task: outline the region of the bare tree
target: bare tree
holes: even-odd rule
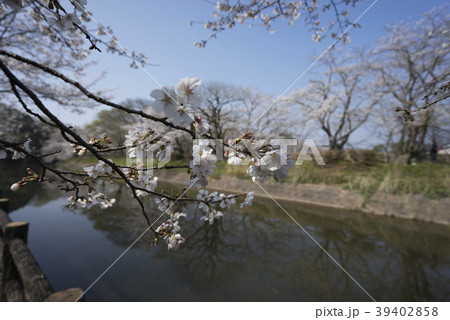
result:
[[[398,139],[399,151],[404,156],[404,160],[407,164],[413,159],[418,158],[420,154],[425,148],[425,141],[429,128],[437,118],[433,115],[438,109],[440,113],[449,113],[448,105],[442,104],[440,108],[436,106],[424,108],[420,108],[434,100],[434,93],[447,80],[450,74],[449,56],[450,52],[448,22],[450,17],[444,7],[433,10],[423,15],[422,19],[414,22],[400,23],[387,27],[387,35],[380,40],[378,46],[374,52],[378,57],[378,62],[374,67],[378,72],[378,84],[384,92],[390,95],[395,104],[385,106],[385,112],[392,114],[394,109],[402,110],[409,115],[409,120],[400,125],[400,130]],[[422,109],[413,115],[412,112]]]
[[[201,105],[197,107],[197,113],[211,125],[210,131],[213,136],[220,139],[224,139],[228,132],[234,128],[235,122],[234,115],[236,111],[236,106],[241,100],[242,95],[240,89],[236,86],[220,82],[208,82],[200,88],[199,93],[203,101]]]
[[[239,87],[219,82],[209,82],[199,91],[204,102],[197,110],[200,115],[205,118],[211,126],[210,131],[213,136],[223,139],[230,138],[236,138],[246,133],[251,132],[258,136],[264,135],[267,139],[274,136],[285,137],[291,137],[299,135],[306,128],[298,122],[298,118],[293,117],[287,105],[282,101],[275,103],[276,101],[272,95],[260,92],[250,87]]]
[[[340,50],[332,49],[320,61],[319,68],[324,70],[319,77],[313,79],[307,87],[295,90],[285,99],[299,107],[303,117],[308,118],[317,123],[320,129],[327,137],[330,149],[343,149],[348,142],[351,135],[367,121],[372,111],[379,101],[381,95],[370,90],[371,84],[371,78],[368,74],[367,56],[362,49],[357,49],[352,52],[345,54]]]
[[[237,126],[241,132],[252,132],[259,136],[264,136],[268,138],[276,136],[287,138],[303,136],[306,126],[298,117],[294,116],[290,106],[283,101],[277,101],[274,96],[254,90],[256,89],[247,87],[241,89],[241,101],[240,108],[238,112],[239,118],[239,122]]]

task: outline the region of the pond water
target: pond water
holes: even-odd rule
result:
[[[271,200],[256,198],[253,206],[245,209],[233,208],[211,226],[200,220],[201,214],[193,207],[187,207],[190,215],[181,222],[182,232],[187,241],[176,251],[168,251],[163,242],[157,247],[149,246],[153,237],[150,230],[86,293],[86,301],[370,301],[369,297],[278,207]],[[356,213],[326,212],[304,207],[294,203],[282,202],[284,208],[378,301],[450,301],[450,237],[449,228],[437,225],[387,218],[377,218]],[[135,202],[131,200],[129,190],[117,184],[105,186],[118,200],[115,206],[106,210],[95,208],[75,214],[62,210],[68,196],[47,187],[27,186],[17,193],[4,192],[2,196],[11,197],[11,219],[30,221],[29,246],[56,291],[76,286],[85,289],[100,276],[147,227]],[[156,219],[160,214],[148,198],[152,220]],[[3,171],[1,190],[7,190],[5,175]]]

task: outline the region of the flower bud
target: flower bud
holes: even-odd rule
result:
[[[11,190],[13,191],[17,191],[21,186],[19,183],[15,183],[11,186]]]

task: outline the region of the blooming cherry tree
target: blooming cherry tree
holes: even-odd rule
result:
[[[6,79],[2,85],[9,86],[11,95],[28,114],[47,126],[57,129],[74,155],[80,157],[89,156],[96,157],[97,163],[79,170],[61,170],[46,162],[46,157],[55,153],[43,154],[30,148],[31,140],[11,141],[0,137],[0,159],[10,158],[14,160],[26,157],[36,162],[40,167],[39,171],[28,170],[28,176],[10,186],[15,192],[31,183],[58,183],[59,189],[70,194],[66,207],[71,210],[83,210],[97,205],[104,210],[113,207],[117,200],[108,196],[106,189],[99,181],[104,180],[113,183],[124,183],[139,206],[143,218],[155,236],[154,245],[162,239],[169,249],[176,249],[186,240],[181,236],[182,219],[191,213],[183,211],[185,203],[198,203],[198,209],[204,213],[201,219],[209,224],[226,217],[226,210],[239,202],[242,207],[252,205],[253,193],[227,194],[207,191],[208,179],[216,168],[216,163],[222,155],[218,153],[219,148],[208,145],[215,138],[209,134],[209,124],[195,113],[202,101],[198,92],[201,82],[198,78],[184,77],[175,87],[167,86],[151,91],[150,95],[154,100],[151,105],[152,111],[135,109],[111,101],[92,91],[64,73],[61,65],[36,61],[29,57],[25,49],[14,52],[12,43],[1,47],[12,51],[0,50],[0,69]],[[44,93],[39,91],[28,82],[27,74],[35,76],[33,71],[25,73],[14,68],[18,64],[25,66],[38,74],[38,78],[44,75],[57,84],[62,83],[70,88],[71,96],[81,96],[86,100],[148,120],[157,125],[146,126],[139,122],[128,130],[123,144],[113,140],[107,132],[98,137],[84,139],[78,130],[62,122],[46,105],[48,101]],[[53,35],[73,50],[76,57],[82,60],[85,51],[79,43],[73,46],[65,40],[83,37],[89,41],[90,49],[100,51],[101,45],[118,54],[124,53],[101,38],[107,30],[100,26],[99,37],[94,37],[83,24],[91,21],[85,8],[86,1],[68,1],[71,7],[71,13],[56,0],[50,0],[43,3],[39,1],[2,1],[8,7],[1,6],[0,12],[5,15],[18,15],[23,19],[21,27],[31,29],[25,18],[28,14],[34,22],[44,23],[47,31],[39,33],[34,41],[54,41]],[[267,143],[258,145],[252,133],[246,133],[234,141],[220,143],[227,148],[228,163],[245,164],[244,160],[251,162],[249,173],[255,181],[263,181],[270,177],[279,180],[286,176],[286,172],[291,166],[291,162],[283,163],[281,149]],[[173,138],[160,127],[190,135],[194,143],[192,151],[193,159],[188,166],[170,166],[166,161],[173,152]],[[175,191],[165,191],[158,188],[157,170],[181,169],[186,169],[186,188]],[[152,217],[142,198],[147,195],[152,195],[165,220],[157,228],[152,227],[159,217]],[[115,164],[113,155],[125,151],[128,160],[126,165]],[[185,195],[188,189],[197,190],[198,194],[192,197]],[[134,64],[144,64],[144,58],[132,57]],[[139,160],[151,158],[151,165]],[[153,166],[153,157],[158,163]]]

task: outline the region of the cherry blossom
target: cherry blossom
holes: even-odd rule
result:
[[[170,159],[171,155],[172,154],[174,150],[172,146],[170,145],[166,145],[168,146],[163,146],[156,154],[157,159],[161,162],[162,161],[167,160],[165,159]]]
[[[247,170],[247,173],[252,177],[252,181],[256,181],[261,182],[267,181],[271,176],[277,181],[284,179],[287,175],[287,171],[292,168],[295,164],[294,160],[287,159],[288,155],[280,152],[279,149],[276,149],[265,152],[263,156],[259,159],[255,158],[252,159],[253,163]],[[284,159],[287,164],[282,164]]]
[[[167,198],[163,198],[159,199],[160,198],[155,198],[154,200],[157,205],[158,205],[158,209],[163,212],[165,212],[168,208],[172,207],[173,203],[173,202],[168,200]]]
[[[166,240],[168,247],[168,249],[172,249],[176,250],[179,246],[181,244],[185,242],[185,239],[180,235],[182,234],[172,234],[168,236]]]
[[[126,139],[124,143],[127,148],[128,153],[130,158],[137,158],[137,151],[139,150],[147,152],[161,147],[161,143],[157,143],[163,138],[161,136],[156,134],[156,132],[152,129],[148,128],[136,127],[138,128],[130,129],[127,135],[124,135]]]
[[[201,102],[201,100],[197,93],[194,92],[196,88],[198,88],[201,84],[201,80],[198,78],[189,78],[188,77],[181,79],[181,80],[177,86],[177,91],[180,96],[181,100],[182,103],[186,105],[190,104],[191,105],[199,105]]]
[[[246,155],[242,153],[232,150],[230,150],[228,158],[227,163],[231,165],[241,165],[243,161],[246,157]]]
[[[172,123],[176,125],[177,125],[182,121],[187,125],[191,124],[194,120],[194,116],[192,114],[192,110],[188,107],[184,105],[179,105],[173,108],[166,108],[165,113],[167,117],[172,118]]]
[[[218,204],[220,208],[224,209],[225,208],[230,208],[232,204],[236,204],[236,196],[233,194],[226,195],[222,193],[220,194],[216,191],[210,193],[206,190],[202,189],[198,191],[197,199],[203,201],[199,203],[198,208],[204,212],[205,212],[205,216],[203,216],[199,219],[204,220],[209,222],[209,224],[213,224],[214,220],[219,218],[223,216],[223,212],[212,207],[216,204]]]
[[[112,172],[112,168],[102,160],[99,160],[99,162],[97,165],[93,166],[85,167],[83,168],[86,173],[92,178],[97,178],[99,174],[107,173],[111,173]],[[110,160],[108,161],[113,161],[111,160]]]
[[[13,160],[16,160],[21,159],[26,157],[26,154],[14,148],[4,147],[0,146],[0,159],[5,159],[9,154]],[[31,141],[31,139],[26,140],[23,144],[18,144],[17,147],[24,149],[27,153],[31,153],[31,151],[29,145]]]
[[[78,156],[82,157],[82,156],[86,155],[87,151],[88,150],[84,147],[79,146],[74,144],[70,145],[73,147],[74,147],[73,153],[77,155]]]
[[[201,99],[194,90],[200,86],[201,82],[198,78],[188,78],[186,77],[179,82],[176,93],[172,86],[166,86],[160,89],[153,90],[150,94],[155,100],[151,105],[155,112],[160,113],[164,112],[167,117],[172,119],[172,123],[178,126],[181,120],[185,125],[189,125],[196,120],[190,107],[201,105]]]
[[[151,92],[150,96],[156,100],[151,105],[153,109],[156,113],[168,112],[166,111],[177,107],[177,100],[174,88],[171,86],[166,86],[161,89],[156,89]]]
[[[55,18],[51,17],[48,18],[47,21],[49,24],[57,28],[62,31],[63,31],[74,28],[74,24],[80,25],[82,23],[81,22],[77,15],[77,11],[75,7],[73,13],[58,17]]]
[[[139,169],[138,174],[136,179],[130,177],[130,181],[132,181],[134,186],[151,191],[154,191],[157,185],[158,177],[152,177],[152,176],[148,170],[140,170]],[[143,196],[148,195],[148,192],[146,192],[142,190],[136,190],[137,196]]]
[[[212,153],[213,149],[209,147],[205,144],[208,140],[200,140],[200,143],[193,146],[193,159],[190,163],[190,167],[192,172],[191,178],[198,178],[199,185],[206,187],[208,183],[207,177],[212,174],[214,169],[216,168],[215,164],[217,160],[216,156]]]
[[[216,209],[211,209],[206,215],[206,216],[201,217],[201,221],[202,220],[208,221],[211,226],[214,222],[214,219],[217,219],[223,216],[223,213],[220,211],[214,210]]]
[[[222,200],[220,199],[222,198],[218,196],[218,192],[217,191],[210,193],[206,190],[202,189],[198,191],[197,199],[204,201],[199,203],[198,208],[203,210],[203,211],[207,213],[209,210],[209,202]]]
[[[199,117],[195,117],[194,121],[192,125],[193,131],[195,132],[195,136],[198,140],[200,138],[206,133],[210,130],[210,125],[206,123],[203,119]]]
[[[251,206],[252,204],[252,202],[254,198],[254,192],[252,191],[247,194],[244,202],[240,204],[240,207],[243,208],[245,206]]]
[[[234,194],[229,194],[228,196],[222,193],[219,196],[222,200],[219,205],[222,209],[226,208],[230,208],[231,206],[232,205],[236,203],[235,196]]]
[[[77,210],[81,208],[88,209],[94,205],[98,204],[101,209],[106,209],[112,206],[116,201],[115,199],[108,199],[106,194],[94,190],[89,193],[87,197],[82,197],[72,196],[67,199],[69,203],[65,205],[67,209]]]
[[[14,160],[16,160],[21,159],[26,157],[27,156],[23,153],[16,150],[15,150],[13,155],[12,158]]]
[[[176,250],[179,246],[181,244],[185,242],[185,240],[179,232],[181,228],[178,219],[187,215],[181,212],[176,213],[171,213],[169,219],[161,224],[155,231],[165,240],[169,250],[172,249]]]

